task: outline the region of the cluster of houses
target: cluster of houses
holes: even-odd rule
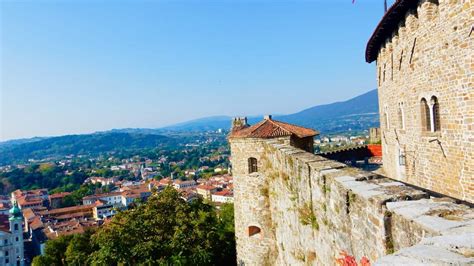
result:
[[[89,195],[82,198],[82,205],[67,207],[61,207],[66,196],[70,195],[69,191],[53,194],[49,194],[47,189],[23,190],[16,190],[11,193],[11,198],[7,196],[0,196],[0,239],[3,234],[14,236],[14,231],[8,225],[11,218],[12,206],[20,212],[15,214],[21,220],[20,225],[24,230],[26,238],[21,240],[22,244],[21,255],[15,255],[10,259],[21,258],[17,260],[24,261],[23,248],[23,242],[26,255],[30,258],[44,253],[44,244],[49,239],[54,239],[60,236],[81,233],[85,232],[89,228],[96,228],[109,221],[118,211],[128,209],[130,205],[145,201],[151,196],[153,191],[161,192],[166,186],[172,186],[181,193],[181,197],[188,202],[200,198],[213,202],[218,206],[223,203],[233,202],[233,181],[231,175],[219,175],[208,179],[184,180],[167,178],[159,180],[121,181],[115,178],[94,177],[88,178],[87,182],[105,185],[112,185],[115,189],[107,193]],[[5,248],[0,246],[0,253]],[[5,230],[1,230],[4,223]]]
[[[207,179],[200,178],[196,180],[172,180],[168,178],[163,179],[158,181],[159,185],[172,185],[176,189],[181,192],[185,200],[190,201],[197,197],[200,197],[208,201],[210,201],[218,205],[224,203],[233,203],[233,181],[232,176],[228,175],[217,175],[219,176],[214,176]]]
[[[319,139],[315,139],[314,142],[316,144],[333,144],[338,146],[345,145],[349,144],[362,145],[366,143],[368,139],[368,136],[346,136],[339,135],[335,136],[328,136],[322,137]]]
[[[199,197],[217,204],[233,202],[233,183],[232,176],[228,175],[218,175],[206,179],[202,178],[185,180],[168,178],[164,178],[160,180],[132,181],[120,181],[116,178],[93,177],[89,178],[85,181],[94,184],[99,183],[103,185],[112,185],[120,189],[109,193],[86,196],[83,200],[83,205],[88,205],[92,204],[98,200],[112,204],[111,210],[119,205],[122,207],[126,207],[136,199],[145,199],[151,195],[151,191],[155,189],[159,192],[166,186],[172,186],[181,193],[183,199],[189,202],[195,198]],[[188,172],[188,175],[195,176],[192,172]]]

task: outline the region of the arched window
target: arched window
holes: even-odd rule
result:
[[[431,132],[440,131],[441,127],[440,126],[440,117],[439,104],[436,96],[432,96],[430,103],[432,112],[431,113],[432,119],[431,124],[432,122]]]
[[[422,98],[420,103],[421,111],[422,130],[425,131],[431,131],[431,124],[430,109],[427,102],[425,98]]]
[[[248,229],[248,233],[249,237],[256,235],[256,234],[260,234],[261,230],[259,227],[255,226],[249,226]]]
[[[253,173],[258,171],[257,163],[257,159],[253,157],[250,157],[248,160],[248,167],[249,173]]]

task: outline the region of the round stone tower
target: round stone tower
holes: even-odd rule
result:
[[[313,137],[319,133],[311,129],[296,126],[273,120],[271,116],[265,116],[264,120],[252,126],[248,125],[246,118],[237,118],[233,119],[232,131],[229,135],[229,140],[231,151],[231,161],[234,180],[235,231],[237,246],[237,259],[239,265],[271,265],[274,259],[273,252],[276,248],[268,199],[268,179],[264,172],[265,142],[269,139],[275,139],[313,153]]]

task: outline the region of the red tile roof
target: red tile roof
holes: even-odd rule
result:
[[[41,205],[43,204],[43,200],[39,198],[32,198],[24,196],[17,198],[17,203],[22,207],[33,205]]]
[[[245,128],[232,131],[229,136],[231,138],[270,138],[277,137],[290,136],[294,135],[300,138],[314,136],[319,134],[319,132],[312,129],[302,127],[278,121],[271,119],[264,119],[264,120],[252,126],[246,127]]]
[[[50,195],[49,196],[50,199],[62,198],[66,196],[72,194],[69,192],[59,192],[61,193],[57,193]]]
[[[216,187],[208,185],[206,185],[202,184],[204,185],[200,185],[196,188],[209,191],[216,189]]]
[[[92,210],[95,206],[95,204],[90,204],[92,205],[81,205],[69,207],[61,208],[54,209],[46,211],[43,211],[39,213],[40,215],[49,216],[61,215],[65,213],[82,212],[92,211]]]
[[[217,192],[213,193],[213,195],[226,196],[228,197],[233,196],[233,192],[229,190],[224,190]]]

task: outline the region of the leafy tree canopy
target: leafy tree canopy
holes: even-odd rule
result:
[[[106,225],[93,234],[89,233],[72,237],[62,237],[48,242],[45,249],[46,254],[35,258],[32,265],[168,265],[234,265],[236,261],[234,232],[233,205],[223,205],[219,213],[213,206],[198,200],[188,203],[183,200],[178,192],[169,186],[163,191],[150,197],[146,203],[138,205],[134,208],[119,213]]]

